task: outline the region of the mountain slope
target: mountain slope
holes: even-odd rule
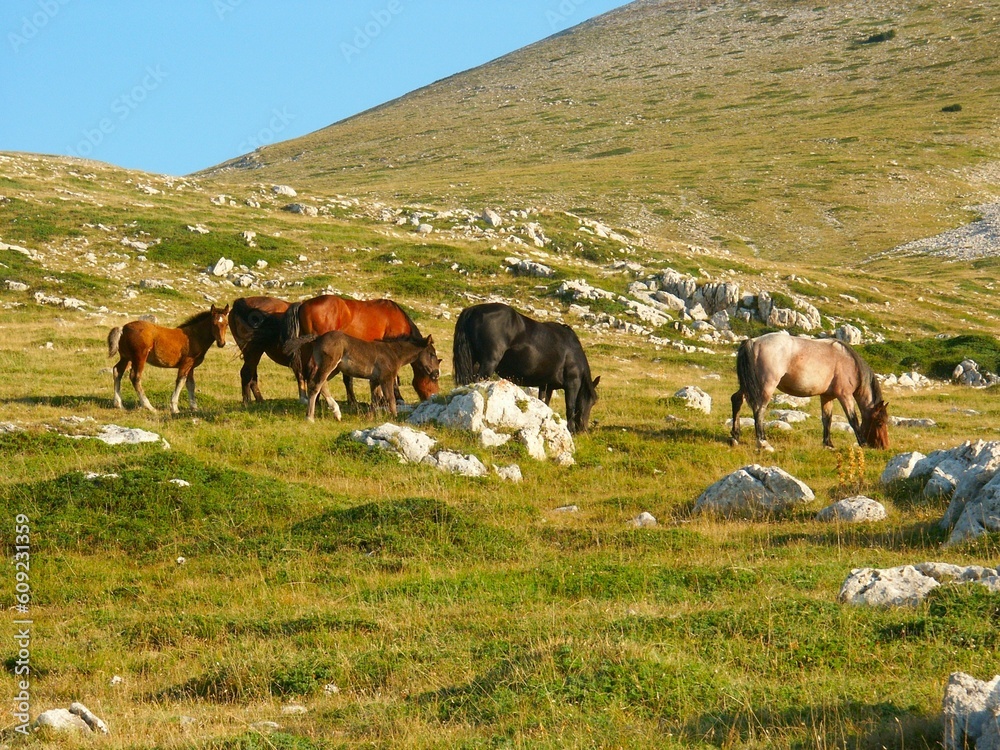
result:
[[[782,259],[809,254],[819,261],[862,257],[961,223],[969,217],[962,206],[994,198],[995,184],[980,167],[998,158],[996,94],[1000,93],[994,50],[996,16],[985,4],[966,0],[945,6],[881,0],[815,8],[790,1],[699,3],[650,0],[630,5],[507,56],[301,138],[265,148],[207,172],[220,181],[273,180],[437,205],[525,203],[592,211],[667,238],[712,243]],[[961,111],[941,111],[958,103]]]

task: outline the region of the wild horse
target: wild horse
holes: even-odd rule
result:
[[[352,300],[333,295],[323,295],[303,302],[291,304],[271,297],[254,297],[237,299],[233,307],[233,332],[246,360],[241,371],[244,403],[249,403],[252,394],[258,401],[263,400],[257,382],[257,365],[264,354],[280,365],[292,367],[298,381],[300,400],[307,400],[308,368],[312,366],[308,345],[291,357],[283,351],[284,344],[303,335],[321,335],[334,329],[366,341],[403,339],[416,342],[423,338],[415,323],[399,305],[389,300]],[[413,386],[422,401],[439,392],[440,361],[436,359],[413,362]],[[356,401],[350,376],[345,376],[348,399],[352,404]],[[328,403],[333,399],[324,390]]]
[[[395,387],[400,367],[420,361],[423,369],[431,369],[438,366],[432,335],[418,342],[404,339],[370,342],[355,338],[338,331],[330,331],[321,336],[307,335],[288,342],[285,347],[287,353],[293,355],[306,345],[310,345],[313,366],[309,386],[307,419],[313,422],[317,398],[327,380],[333,375],[340,373],[345,376],[366,378],[370,381],[372,409],[385,408],[396,417]],[[330,406],[337,420],[342,419],[339,407],[334,400]]]
[[[757,441],[762,450],[773,450],[766,440],[764,429],[764,412],[776,389],[797,397],[820,396],[822,409],[823,445],[831,447],[830,429],[834,400],[840,402],[860,445],[884,449],[889,447],[887,403],[883,399],[880,383],[868,364],[849,345],[834,339],[817,340],[790,336],[782,331],[743,341],[737,355],[737,372],[740,388],[731,398],[733,412],[732,445],[738,444],[740,433],[739,413],[745,398],[753,411]]]
[[[558,323],[536,321],[501,303],[485,303],[464,309],[456,322],[453,349],[455,380],[459,385],[487,379],[496,374],[524,387],[538,387],[541,400],[548,404],[554,390],[564,389],[568,427],[572,433],[586,431],[592,407],[598,398],[596,388],[601,378],[592,379],[589,364],[578,337],[569,326]]]
[[[146,364],[164,368],[177,368],[178,372],[175,389],[171,399],[171,412],[179,413],[178,403],[180,392],[186,381],[191,410],[196,410],[194,369],[201,364],[213,342],[220,348],[226,344],[227,317],[231,308],[217,308],[213,305],[209,311],[202,312],[185,321],[177,328],[169,328],[143,321],[134,321],[112,329],[107,336],[108,356],[120,355],[120,360],[114,367],[114,406],[122,409],[121,380],[126,370],[131,367],[130,378],[143,407],[155,412],[142,387],[141,378]]]

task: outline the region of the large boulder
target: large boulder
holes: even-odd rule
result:
[[[766,467],[754,464],[742,468],[728,475],[705,490],[696,502],[694,509],[696,513],[707,512],[725,516],[740,515],[777,515],[795,506],[812,501],[815,497],[813,491],[802,482],[776,466]]]
[[[981,681],[965,673],[957,672],[950,675],[942,703],[944,730],[944,747],[948,750],[963,750],[970,747],[979,750],[1000,750],[1000,675],[987,682]]]
[[[890,459],[881,475],[880,480],[881,484],[885,486],[901,480],[909,479],[918,463],[927,457],[919,452],[908,452],[896,456]]]
[[[498,435],[511,435],[524,444],[530,456],[538,460],[553,458],[562,464],[571,463],[575,446],[565,421],[541,401],[530,396],[517,386],[506,380],[480,382],[458,388],[446,396],[437,396],[417,406],[408,419],[412,424],[419,425],[431,423],[487,436],[495,443]]]

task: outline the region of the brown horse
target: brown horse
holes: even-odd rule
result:
[[[305,335],[322,335],[331,331],[339,331],[362,341],[388,341],[402,339],[417,343],[424,341],[414,322],[398,304],[390,300],[353,300],[333,295],[322,295],[291,306],[285,314],[282,340],[286,342]],[[411,363],[414,375],[413,386],[421,401],[439,393],[440,361],[432,349],[433,356],[415,360]],[[309,345],[305,344],[292,359],[292,367],[301,383],[311,378],[313,365]],[[345,372],[344,379],[348,402],[352,404],[356,403],[351,376]],[[394,390],[398,399],[398,388]]]
[[[744,341],[737,354],[737,371],[740,388],[731,398],[733,413],[731,444],[738,444],[740,433],[739,413],[745,398],[752,408],[759,448],[771,451],[764,432],[764,412],[776,389],[797,397],[821,396],[824,446],[832,448],[830,429],[834,400],[839,401],[849,420],[859,445],[885,449],[889,447],[887,402],[883,400],[880,383],[872,370],[854,349],[840,341],[831,339],[817,340],[790,336],[784,332],[777,332]],[[861,410],[860,420],[855,405]]]
[[[401,367],[420,361],[425,369],[434,368],[437,358],[431,336],[419,341],[401,340],[369,342],[349,336],[339,331],[331,331],[321,336],[307,335],[288,342],[285,348],[287,353],[294,354],[306,346],[310,346],[313,365],[313,374],[310,380],[307,419],[314,422],[316,400],[326,381],[332,376],[341,373],[345,376],[366,378],[370,381],[372,409],[387,408],[395,418],[397,411],[394,395],[397,376]],[[337,420],[342,419],[339,407],[335,400],[330,406]]]
[[[259,402],[264,400],[258,384],[258,368],[260,360],[265,354],[273,361],[282,366],[291,367],[291,357],[284,353],[279,336],[284,315],[290,306],[289,302],[274,297],[259,296],[237,299],[233,304],[229,319],[231,331],[245,361],[240,371],[243,401],[247,406],[253,398]],[[300,397],[305,398],[304,385],[300,383]]]
[[[202,312],[185,321],[177,328],[168,328],[144,321],[134,321],[112,329],[107,336],[108,357],[120,354],[120,360],[114,367],[114,406],[122,409],[121,380],[126,370],[131,366],[130,378],[143,407],[155,412],[145,394],[141,384],[142,373],[147,363],[157,367],[178,369],[177,383],[171,399],[171,411],[175,414],[179,412],[178,404],[180,392],[186,381],[191,410],[196,410],[194,369],[201,364],[213,341],[219,348],[224,347],[230,306],[220,309],[212,305],[210,310]]]
[[[325,295],[292,305],[280,299],[268,297],[253,297],[236,299],[231,317],[234,336],[243,353],[245,363],[241,371],[244,403],[250,403],[251,395],[259,401],[263,400],[258,385],[257,367],[264,354],[280,365],[292,367],[298,381],[300,401],[307,402],[307,370],[312,363],[307,350],[296,356],[288,356],[283,349],[284,343],[305,334],[321,335],[331,330],[342,330],[352,336],[365,340],[404,339],[417,342],[423,338],[420,331],[402,308],[390,300],[358,301],[330,295]],[[413,385],[422,401],[439,392],[440,363],[428,361],[427,366],[418,362],[413,363],[414,375]],[[345,380],[350,403],[356,402],[349,375]],[[324,393],[329,404],[333,400],[323,384]]]

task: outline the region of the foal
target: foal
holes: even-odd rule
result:
[[[213,304],[209,311],[202,312],[185,321],[177,328],[168,328],[144,321],[134,321],[112,329],[107,336],[108,357],[120,354],[120,360],[114,367],[114,406],[122,409],[121,380],[126,370],[131,366],[131,381],[139,397],[141,405],[152,412],[156,411],[147,398],[141,384],[142,373],[146,364],[164,368],[178,368],[176,386],[171,399],[171,411],[175,414],[179,413],[178,403],[181,390],[186,381],[191,410],[196,410],[194,370],[204,359],[213,342],[220,348],[225,346],[229,309],[228,303],[225,308],[216,308]]]
[[[320,336],[310,335],[294,339],[286,344],[285,351],[291,355],[304,345],[312,343],[312,354],[315,370],[309,384],[307,419],[314,422],[316,401],[327,380],[338,372],[350,377],[364,378],[370,380],[372,408],[387,408],[395,418],[397,411],[394,397],[396,381],[400,368],[418,361],[429,370],[436,359],[432,336],[416,341],[405,339],[369,342],[349,336],[339,331],[331,331]],[[340,409],[335,400],[330,406],[337,420],[341,419]]]

